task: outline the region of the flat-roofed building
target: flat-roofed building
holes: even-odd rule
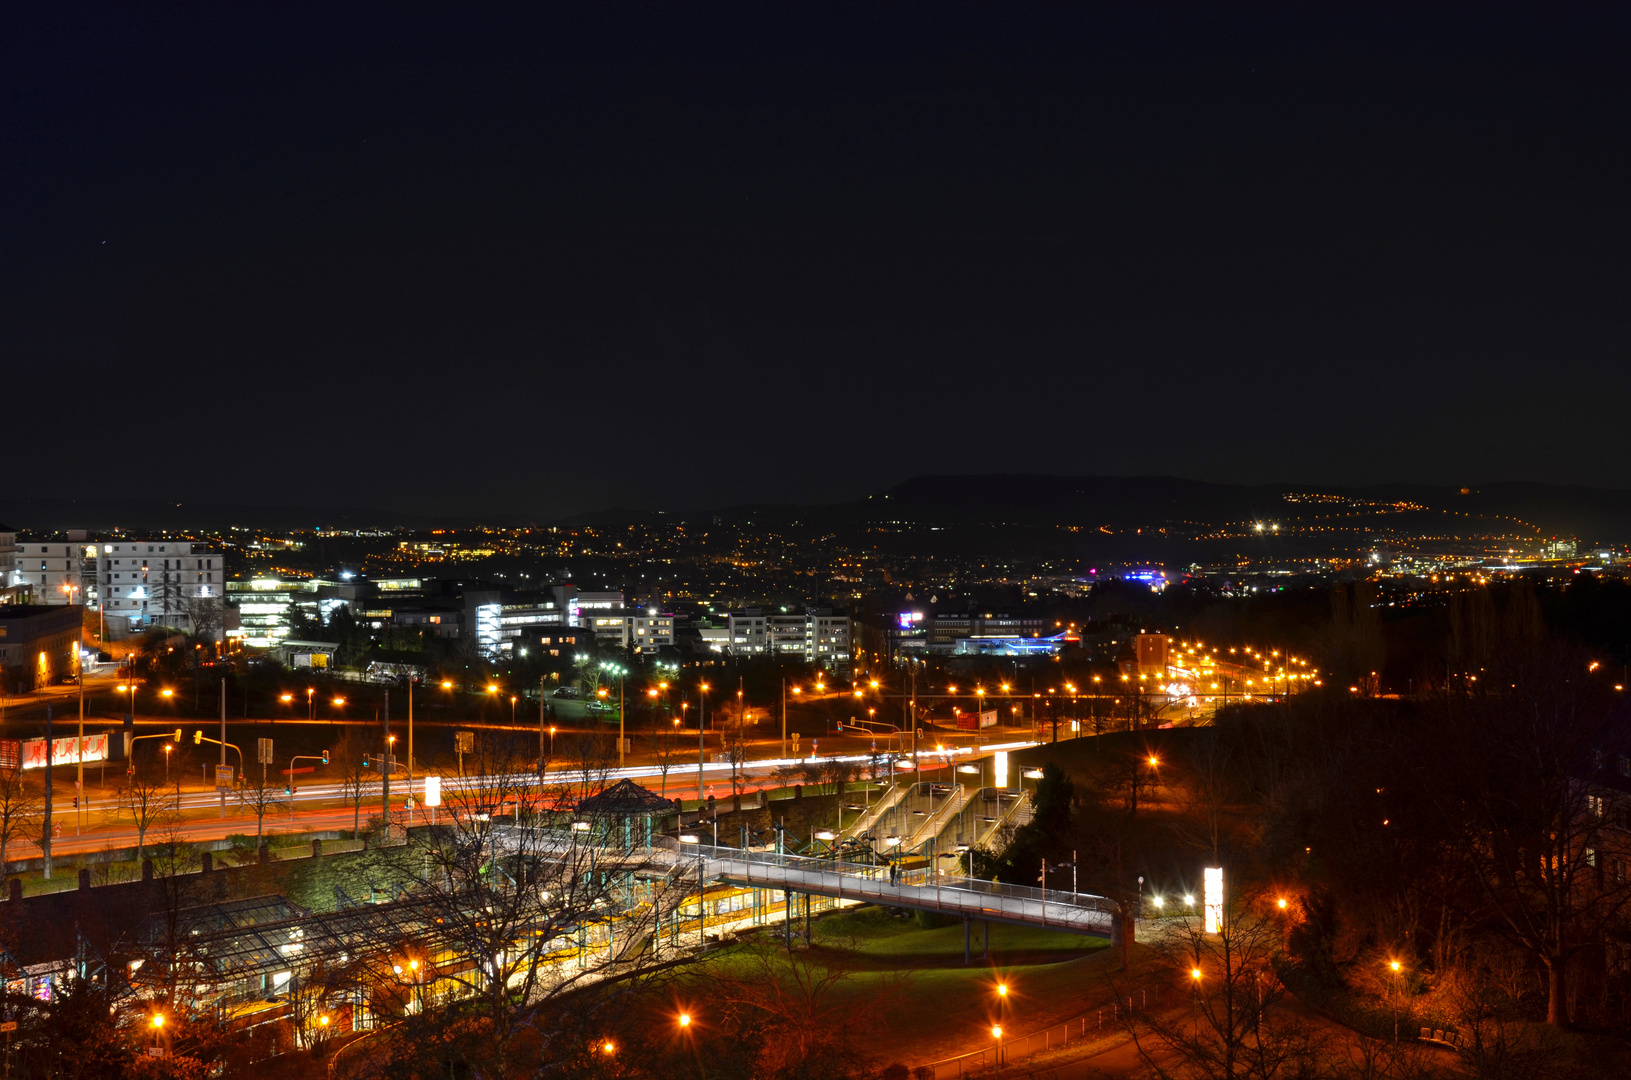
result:
[[[82,606],[76,605],[0,604],[0,666],[7,694],[23,693],[54,683],[77,672],[73,654],[81,639]]]

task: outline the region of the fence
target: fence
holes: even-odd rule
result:
[[[1147,990],[1139,990],[1136,995],[1106,1005],[1092,1012],[1022,1037],[1002,1040],[985,1049],[919,1066],[913,1070],[914,1080],[950,1080],[955,1077],[976,1076],[996,1068],[1000,1051],[1001,1064],[1005,1067],[1047,1051],[1087,1039],[1097,1038],[1117,1028],[1134,1012],[1142,1011],[1147,1005]]]

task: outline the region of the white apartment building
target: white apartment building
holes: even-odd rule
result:
[[[797,657],[811,663],[831,664],[847,662],[850,658],[850,617],[822,610],[800,613],[782,613],[768,614],[757,608],[727,614],[724,627],[704,628],[700,634],[711,650],[738,656],[768,655]]]
[[[596,612],[592,615],[586,612],[580,615],[580,624],[593,630],[597,644],[629,649],[636,653],[650,653],[674,644],[674,615],[649,610],[645,612],[616,611],[608,613]]]
[[[19,587],[14,579],[15,563],[17,550],[16,539],[16,531],[9,526],[0,523],[0,602],[8,602],[16,599]]]
[[[189,627],[191,606],[197,599],[220,601],[224,598],[224,562],[222,554],[187,541],[159,540],[115,540],[110,543],[87,545],[86,555],[95,565],[95,593],[89,598],[93,605],[100,604],[108,618],[124,618],[132,630],[155,626]]]
[[[141,630],[155,625],[189,629],[191,604],[200,599],[223,599],[223,555],[188,541],[119,539],[105,544],[79,541],[23,542],[14,545],[10,585],[26,592],[34,603],[53,605],[81,604],[101,611],[119,629]]]

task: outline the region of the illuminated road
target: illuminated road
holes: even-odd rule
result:
[[[262,820],[263,831],[350,830],[357,816],[345,784],[308,781],[297,786],[294,796],[279,795]],[[115,846],[134,846],[137,832],[124,815],[101,799],[85,813],[92,822],[82,834],[75,835],[76,815],[69,802],[73,788],[60,782],[54,815],[64,834],[53,839],[53,856],[65,856]],[[180,791],[180,835],[187,840],[215,840],[230,834],[254,834],[257,819],[233,791],[226,796],[226,817],[219,816],[221,798],[215,790],[195,789]],[[500,776],[441,776],[444,803],[472,805],[479,801],[483,789],[496,789],[525,798],[538,793],[538,774],[531,771]],[[672,767],[665,785],[659,771],[647,763],[591,773],[591,780],[609,783],[627,777],[670,798],[698,798],[697,762]],[[759,790],[777,769],[809,759],[776,757],[752,761],[742,767],[744,793]],[[733,795],[729,762],[703,762],[702,792],[724,800]],[[1034,744],[1025,741],[974,748],[950,748],[932,753],[933,767]],[[379,780],[371,780],[360,806],[361,824],[378,815],[384,793]],[[405,774],[391,779],[390,805],[394,818],[402,820],[410,786]],[[545,774],[545,791],[583,781],[582,769],[554,768]],[[8,850],[9,859],[31,859],[41,854],[33,844],[15,841]],[[838,760],[864,765],[871,761],[870,755],[838,755]],[[416,802],[412,814],[416,822],[428,820],[429,810]],[[425,777],[412,780],[412,795],[422,800]],[[164,831],[156,827],[147,831],[150,844]],[[932,771],[925,759],[923,773]]]

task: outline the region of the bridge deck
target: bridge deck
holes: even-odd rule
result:
[[[685,846],[673,856],[682,864],[693,859],[705,879],[937,912],[951,916],[1041,927],[1109,938],[1112,918],[1108,902],[1098,896],[1001,884],[964,877],[932,876],[925,870],[909,872],[890,882],[888,868],[698,844]]]

